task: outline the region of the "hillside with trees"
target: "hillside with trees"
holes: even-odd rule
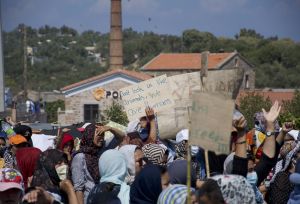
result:
[[[207,50],[211,52],[231,52],[235,50],[242,54],[249,62],[255,66],[256,76],[256,87],[260,88],[264,87],[281,88],[300,88],[300,82],[299,78],[300,68],[300,43],[289,39],[279,39],[275,36],[266,38],[252,29],[242,29],[233,38],[217,37],[208,32],[203,32],[195,29],[185,30],[181,36],[156,34],[152,32],[137,32],[130,28],[126,28],[123,33],[124,43],[124,64],[127,69],[138,70],[139,68],[161,52],[184,52],[188,53],[201,52]],[[50,91],[59,89],[64,86],[92,76],[106,72],[108,68],[109,42],[109,33],[101,33],[89,30],[79,34],[75,29],[65,26],[58,28],[45,25],[39,28],[34,28],[26,26],[27,35],[28,89],[44,91]],[[14,93],[21,90],[23,85],[23,78],[24,32],[22,32],[24,25],[19,25],[15,30],[3,34],[4,53],[5,87],[11,87]]]

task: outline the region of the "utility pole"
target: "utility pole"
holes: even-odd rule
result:
[[[5,94],[4,79],[4,75],[3,58],[2,41],[2,22],[1,5],[1,1],[0,3],[0,112],[4,112],[5,110]]]
[[[24,38],[23,38],[24,54],[24,62],[23,77],[23,81],[24,85],[23,83],[24,95],[26,101],[27,97],[27,34],[26,27],[24,24],[23,28],[23,32]]]

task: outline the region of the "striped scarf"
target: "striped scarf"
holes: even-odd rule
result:
[[[187,186],[179,184],[175,184],[165,189],[160,195],[158,199],[158,204],[168,204],[170,203],[175,204],[179,204],[186,203],[187,195]],[[192,192],[194,191],[193,187],[192,189],[191,188]]]
[[[168,149],[157,144],[147,144],[142,147],[142,150],[144,154],[152,164],[163,165],[163,158],[167,150]]]

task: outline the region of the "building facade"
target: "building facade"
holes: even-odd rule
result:
[[[138,83],[151,78],[151,76],[147,74],[143,73],[125,70],[114,70],[104,74],[87,79],[67,86],[61,89],[61,90],[65,97],[65,111],[58,110],[58,123],[62,125],[69,125],[81,122],[89,122],[100,121],[105,111],[111,106],[113,102],[120,103],[120,95],[118,90],[127,86]],[[96,100],[93,94],[94,91],[100,88],[104,90],[104,94],[103,98],[99,101]]]

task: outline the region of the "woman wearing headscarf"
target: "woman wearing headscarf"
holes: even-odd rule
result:
[[[25,190],[29,187],[31,186],[31,180],[33,175],[36,168],[37,162],[42,151],[37,148],[31,147],[25,147],[27,148],[22,148],[18,150],[17,149],[16,155],[17,165],[19,170],[23,177]]]
[[[74,147],[74,140],[73,136],[67,133],[64,133],[62,137],[62,138],[59,148],[61,150],[66,154],[67,154],[68,158],[69,163],[71,161],[71,157]]]
[[[189,133],[188,129],[183,129],[176,134],[176,138],[175,151],[176,155],[175,160],[187,160],[188,145]],[[200,180],[201,176],[201,171],[204,171],[204,162],[202,162],[202,169],[201,166],[201,159],[198,161],[199,158],[196,158],[202,155],[199,153],[200,148],[196,146],[191,146],[191,162],[193,167],[196,171],[196,175]]]
[[[294,188],[294,184],[289,181],[289,177],[295,170],[295,166],[298,155],[297,155],[300,149],[300,143],[297,142],[299,141],[286,141],[284,145],[282,147],[280,152],[280,156],[281,158],[277,163],[274,169],[273,170],[273,176],[271,180],[268,195],[269,199],[269,203],[277,203],[275,204],[287,203],[288,200],[291,192],[292,192]]]
[[[173,184],[179,184],[186,185],[187,183],[187,161],[185,160],[177,160],[168,165],[168,171],[170,178],[170,183]],[[191,186],[194,188],[196,188],[196,180],[197,182],[196,174],[196,170],[191,166]]]
[[[38,161],[36,169],[33,176],[32,183],[32,187],[41,187],[49,192],[54,196],[56,200],[77,204],[77,199],[74,190],[73,186],[70,180],[68,180],[68,174],[67,157],[62,151],[55,149],[50,149],[41,153]]]
[[[71,166],[72,182],[73,180],[74,187],[78,201],[81,204],[86,203],[89,193],[94,186],[94,185],[98,183],[100,179],[99,169],[98,165],[99,155],[98,153],[102,147],[104,142],[104,135],[99,132],[94,124],[91,124],[86,127],[82,138],[79,152],[75,155],[72,161]]]
[[[130,185],[131,185],[134,180],[135,176],[140,172],[144,164],[145,164],[144,159],[144,155],[141,149],[136,145],[123,145],[119,150],[125,157],[127,161],[127,167],[128,173],[125,179],[126,183]]]
[[[164,166],[167,164],[168,154],[168,149],[158,144],[154,144],[150,143],[151,144],[144,145],[142,149],[142,150],[144,154],[147,158],[152,164]]]
[[[127,171],[127,163],[125,157],[122,153],[117,150],[106,150],[101,156],[99,160],[99,169],[101,177],[100,183],[94,186],[89,195],[87,203],[90,204],[95,203],[94,198],[96,195],[110,193],[117,195],[120,200],[122,204],[129,204],[129,195],[130,187],[126,184],[125,179]]]
[[[231,204],[255,204],[256,202],[255,198],[255,194],[252,187],[248,182],[243,176],[235,175],[219,175],[209,178],[201,187],[197,193],[197,198],[198,202],[203,203],[207,203],[222,204],[226,203]]]
[[[187,187],[186,185],[176,184],[169,187],[162,191],[158,199],[157,204],[181,204],[186,203],[187,197]],[[190,189],[192,190],[193,193],[194,191],[194,189]]]
[[[136,177],[135,180],[131,186],[130,191],[130,203],[133,204],[152,204],[157,202],[159,196],[162,191],[161,172],[161,171],[159,167],[155,165],[146,165],[142,170]]]

